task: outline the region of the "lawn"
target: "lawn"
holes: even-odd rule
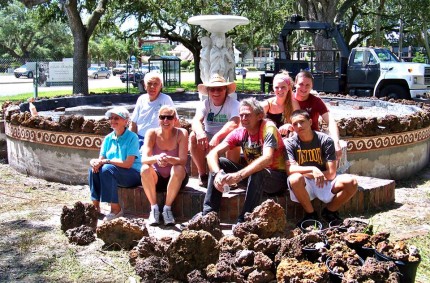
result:
[[[260,92],[260,82],[259,78],[250,78],[242,81],[241,79],[236,81],[237,87],[237,92],[256,93]],[[56,91],[41,91],[37,94],[39,98],[51,98],[65,96],[70,96],[70,90],[60,90]],[[28,98],[33,96],[33,92],[10,96],[4,96],[0,97],[0,105],[7,101],[14,101],[25,102]],[[126,88],[106,88],[90,89],[89,91],[91,95],[96,94],[119,93],[117,94],[126,93]],[[197,87],[193,81],[186,81],[181,84],[180,88],[182,88],[188,92],[193,92],[197,91]],[[171,86],[169,87],[165,87],[162,91],[166,93],[170,93],[175,92],[178,86]],[[137,93],[139,92],[138,88],[131,87],[129,93]]]

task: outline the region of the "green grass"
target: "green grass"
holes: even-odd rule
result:
[[[245,79],[242,84],[242,79],[240,78],[236,80],[237,88],[237,92],[254,93],[260,93],[260,80],[257,78],[253,78]],[[51,98],[67,96],[71,96],[72,94],[70,90],[60,90],[56,91],[42,91],[38,92],[38,99],[47,99]],[[170,93],[175,92],[177,88],[183,88],[187,91],[193,92],[197,91],[197,87],[193,81],[188,81],[186,82],[182,82],[181,86],[173,86],[165,87],[162,91],[166,93]],[[26,102],[28,98],[33,97],[33,92],[10,96],[4,96],[0,97],[0,105],[7,101],[20,102]],[[118,87],[114,88],[108,88],[90,89],[89,91],[91,95],[97,94],[116,93],[121,94],[126,93],[126,88],[124,87],[121,88]],[[129,93],[139,93],[138,88],[130,87]]]
[[[416,282],[430,282],[430,234],[420,237],[414,237],[406,242],[410,245],[414,245],[418,247],[420,251],[421,259],[420,265],[418,267]]]

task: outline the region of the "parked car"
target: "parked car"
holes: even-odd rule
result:
[[[120,79],[124,84],[126,81],[130,81],[133,85],[135,87],[137,87],[138,83],[142,80],[144,79],[145,74],[141,72],[135,72],[131,73],[125,73],[121,74]]]
[[[106,77],[106,79],[109,79],[110,75],[110,70],[106,67],[92,67],[88,68],[88,77],[90,77],[96,79],[99,77]]]
[[[127,64],[119,64],[114,68],[113,68],[112,72],[115,77],[118,74],[122,74],[126,72],[127,72]],[[130,72],[130,73],[134,71],[134,67],[133,66],[129,64],[128,67],[128,72]]]
[[[27,62],[26,64],[14,70],[14,74],[16,78],[21,78],[19,77],[24,76],[28,78],[33,78],[34,75],[36,70],[36,62]]]
[[[247,70],[246,68],[235,68],[235,74],[237,75],[241,75],[242,74],[242,70],[248,71]]]
[[[142,67],[141,65],[140,72],[141,72],[145,74],[149,72],[161,73],[160,72],[160,67],[158,66],[150,65],[152,66],[147,65],[143,65]]]

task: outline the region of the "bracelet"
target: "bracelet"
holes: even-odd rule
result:
[[[109,164],[111,163],[110,159],[106,159],[106,162],[104,163]]]

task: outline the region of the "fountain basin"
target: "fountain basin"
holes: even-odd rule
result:
[[[197,16],[194,16],[188,19],[188,23],[194,25],[199,25],[206,30],[212,33],[225,33],[238,25],[245,25],[249,23],[249,20],[246,18],[241,16],[225,15],[201,15]]]
[[[5,122],[5,129],[7,140],[8,157],[10,165],[19,171],[54,181],[77,184],[87,184],[87,170],[90,159],[98,156],[100,146],[104,135],[82,133],[57,132],[34,128],[30,128]],[[404,132],[379,135],[368,137],[342,137],[347,143],[347,154],[350,164],[349,173],[378,178],[397,180],[411,176],[428,164],[430,153],[430,126],[423,127],[423,128],[410,130]],[[195,102],[199,97],[195,94],[182,94],[176,97],[172,95],[176,104],[188,103],[195,108]],[[258,99],[264,99],[268,97],[263,95],[248,95],[238,94],[239,100],[250,96],[254,96]],[[109,96],[100,97],[101,101],[113,101]],[[183,106],[191,117],[193,111]],[[411,106],[405,106],[406,114],[410,110]],[[76,102],[70,102],[66,104],[77,106]],[[24,104],[21,108],[25,108]]]

